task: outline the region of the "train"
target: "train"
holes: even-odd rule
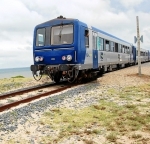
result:
[[[138,63],[138,51],[136,47],[132,44],[99,29],[89,25],[77,19],[71,18],[67,18],[60,16],[56,18],[45,22],[38,25],[34,28],[33,45],[33,58],[34,64],[30,66],[33,76],[36,80],[40,80],[43,75],[47,75],[53,81],[57,83],[61,80],[66,79],[71,83],[88,79],[95,79],[99,75],[101,75],[107,71],[111,71],[114,69],[118,69],[123,68],[127,66],[134,65]],[[143,49],[140,50],[141,58],[141,62],[146,62],[150,61],[150,51]]]

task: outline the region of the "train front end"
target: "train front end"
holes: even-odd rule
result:
[[[32,70],[33,76],[36,80],[40,80],[41,76],[46,74],[50,77],[52,81],[54,81],[58,83],[62,78],[68,79],[69,82],[73,82],[76,78],[78,74],[78,69],[76,66],[77,62],[77,58],[78,48],[77,50],[78,44],[78,32],[77,34],[78,28],[78,20],[74,19],[67,19],[61,16],[57,18],[41,24],[36,26],[34,30],[33,49],[33,55],[34,65],[31,65],[30,69]]]

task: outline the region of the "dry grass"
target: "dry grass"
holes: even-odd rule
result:
[[[102,135],[106,134],[106,140],[112,142],[117,142],[118,137],[125,136],[123,135],[129,136],[130,133],[134,131],[143,131],[143,130],[148,133],[150,133],[150,114],[146,113],[143,113],[143,109],[142,108],[148,107],[149,103],[142,104],[132,104],[132,102],[136,98],[140,98],[141,100],[149,97],[150,89],[150,85],[146,84],[147,85],[142,85],[139,87],[128,87],[124,88],[120,93],[115,90],[108,91],[108,93],[112,92],[112,94],[117,95],[123,95],[124,97],[120,97],[120,100],[124,99],[127,100],[127,97],[131,97],[126,105],[120,106],[115,101],[113,102],[109,102],[106,100],[100,100],[99,104],[88,107],[77,111],[68,109],[53,109],[50,111],[45,112],[45,113],[41,119],[41,123],[45,125],[49,125],[55,129],[60,131],[58,135],[55,138],[51,137],[44,137],[43,140],[46,144],[49,140],[57,142],[62,141],[65,137],[69,137],[73,135],[81,135],[79,136],[88,135]],[[138,138],[142,138],[142,136],[133,134],[131,137],[133,139]],[[105,133],[104,133],[100,130],[104,128],[106,129]],[[135,95],[135,93],[139,93],[139,95]],[[88,143],[93,143],[93,141],[92,141]],[[144,95],[140,93],[142,93],[143,91]]]

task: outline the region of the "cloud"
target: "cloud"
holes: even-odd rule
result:
[[[150,18],[149,20],[150,15],[149,6],[148,8],[149,0],[114,0],[93,0],[95,1],[88,0],[84,1],[80,0],[66,0],[62,1],[58,0],[53,1],[45,0],[38,0],[34,1],[28,0],[14,0],[10,2],[10,0],[0,0],[0,40],[1,44],[0,59],[0,68],[9,67],[17,67],[30,66],[33,62],[32,53],[33,35],[34,27],[39,24],[62,15],[68,18],[76,18],[88,24],[96,27],[100,29],[116,36],[128,42],[133,43],[133,37],[136,36],[136,16],[139,16],[140,34],[144,36],[144,43],[140,43],[143,48],[149,49],[150,42],[149,38],[150,26],[149,28]],[[145,12],[145,5],[147,6],[147,10]]]
[[[120,0],[117,2],[120,2],[124,7],[129,8],[134,7],[141,4],[144,0]]]

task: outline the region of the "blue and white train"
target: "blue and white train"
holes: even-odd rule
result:
[[[54,81],[58,83],[61,79],[67,78],[69,82],[73,82],[77,80],[94,78],[97,74],[101,74],[106,71],[110,71],[114,68],[117,69],[130,65],[137,64],[137,52],[136,47],[129,43],[103,31],[91,26],[89,26],[85,23],[82,22],[77,19],[63,18],[65,17],[61,16],[57,18],[43,23],[36,26],[34,30],[33,49],[33,53],[34,65],[31,65],[31,70],[35,79],[40,79],[43,74],[47,75]],[[141,49],[141,61],[145,62],[150,60],[150,52],[147,50]]]

